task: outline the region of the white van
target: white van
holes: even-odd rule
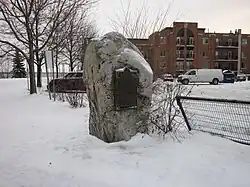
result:
[[[223,74],[222,69],[192,69],[188,71],[183,75],[179,75],[178,78],[178,82],[181,82],[182,84],[195,83],[208,83],[212,84],[217,85],[218,83],[223,81]]]

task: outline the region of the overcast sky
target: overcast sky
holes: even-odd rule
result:
[[[216,31],[217,32],[229,32],[230,30],[234,30],[238,28],[242,29],[243,33],[250,33],[250,0],[175,0],[175,1],[169,13],[168,18],[168,22],[166,26],[170,26],[174,20],[179,21],[185,21],[198,22],[199,27],[209,29],[210,32]],[[115,19],[117,14],[122,15],[121,10],[121,2],[126,6],[129,0],[100,0],[97,10],[96,21],[99,29],[104,33],[112,30],[111,25],[109,19]],[[167,9],[168,3],[172,0],[132,0],[133,9],[140,8],[143,1],[151,2],[147,5],[150,9],[149,14],[163,8]]]

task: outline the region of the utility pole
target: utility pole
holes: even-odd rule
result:
[[[187,64],[187,59],[186,61],[187,55],[187,33],[188,23],[185,22],[184,25],[184,69],[186,72]]]
[[[241,49],[242,47],[241,42],[242,44],[241,40],[242,36],[241,31],[241,29],[238,29],[238,61],[237,70],[237,74],[240,74],[241,70]]]

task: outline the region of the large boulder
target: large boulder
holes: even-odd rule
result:
[[[111,32],[98,39],[94,39],[88,46],[86,50],[84,65],[84,77],[87,89],[87,93],[89,101],[90,112],[89,119],[89,133],[106,142],[114,142],[124,140],[128,140],[138,132],[142,133],[147,130],[147,124],[146,122],[149,116],[152,93],[153,72],[150,66],[136,46],[135,46],[122,35],[116,32]]]

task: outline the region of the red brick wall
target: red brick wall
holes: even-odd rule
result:
[[[243,45],[242,43],[242,52],[244,53],[245,57],[246,58],[242,58],[242,63],[244,63],[245,69],[246,67],[245,73],[250,73],[250,34],[248,35],[244,35],[243,34],[242,39],[247,39],[247,45]]]

